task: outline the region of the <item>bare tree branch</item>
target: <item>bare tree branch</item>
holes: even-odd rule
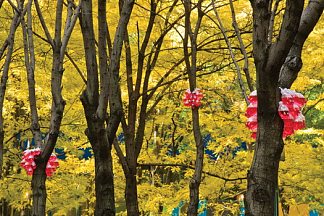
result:
[[[218,27],[222,33],[224,37],[226,43],[229,49],[231,58],[235,66],[237,74],[238,81],[242,92],[243,97],[245,100],[246,104],[249,104],[248,98],[246,92],[246,91],[242,78],[240,66],[238,64],[232,48],[231,42],[229,40],[227,36],[225,27],[223,25],[221,20],[215,7],[215,1],[213,0],[213,6],[217,21],[219,22],[217,23],[213,21]],[[235,20],[235,19],[236,18],[232,19]],[[245,56],[244,57],[245,59]]]
[[[45,33],[47,40],[50,44],[52,47],[53,49],[54,45],[54,42],[50,34],[46,24],[43,16],[39,5],[38,0],[34,0],[35,5],[38,16],[41,23],[41,25]]]
[[[67,19],[63,37],[62,42],[60,53],[61,53],[60,57],[61,61],[63,61],[68,42],[72,33],[72,29],[73,30],[78,17],[80,13],[81,1],[83,0],[80,0],[80,1],[79,5],[75,8],[72,16],[72,5],[71,0],[69,0],[69,5],[71,5],[68,10],[69,15],[70,14]]]
[[[144,65],[144,60],[146,48],[148,44],[153,27],[156,14],[156,3],[152,0],[151,1],[151,5],[150,16],[147,28],[146,27],[147,30],[145,34],[144,39],[142,43],[141,47],[139,51],[138,60],[137,79],[136,77],[135,90],[136,94],[138,95],[140,90],[142,78],[143,69]]]
[[[308,5],[303,12],[299,26],[298,31],[288,55],[283,66],[282,67],[280,73],[279,81],[279,85],[284,88],[290,88],[293,83],[297,77],[298,73],[302,66],[302,60],[301,58],[303,45],[307,38],[314,28],[319,19],[323,13],[324,4],[324,0],[311,0]]]
[[[300,20],[301,15],[303,10],[304,0],[287,0],[286,7],[278,39],[275,43],[271,45],[269,52],[269,60],[267,63],[267,67],[279,67],[283,64],[292,45],[297,32],[298,32],[298,27]],[[274,77],[279,76],[280,68],[272,68],[270,70],[274,73]]]
[[[10,27],[9,33],[7,38],[4,42],[0,49],[0,59],[2,59],[4,53],[8,46],[11,41],[12,33],[10,32],[15,32],[17,27],[19,26],[20,22],[20,21],[27,11],[27,8],[24,8],[22,11],[22,12],[17,13],[18,18],[17,19],[15,22],[15,26],[12,28],[15,28],[11,30],[11,29]],[[15,20],[15,18],[12,19]],[[15,14],[14,17],[16,16]]]
[[[239,31],[238,25],[236,21],[236,17],[234,8],[233,4],[233,0],[229,0],[231,10],[232,18],[232,24],[233,26],[237,37],[240,45],[240,50],[244,57],[244,63],[243,70],[245,74],[248,86],[250,91],[252,92],[254,89],[250,75],[249,69],[249,65],[247,53],[242,39],[240,29]]]
[[[18,9],[14,3],[10,0],[7,0],[8,2],[14,10],[18,13],[20,13],[19,9]]]
[[[161,34],[157,40],[154,43],[148,56],[146,68],[143,85],[142,90],[142,102],[140,110],[139,123],[138,129],[136,132],[135,142],[136,152],[136,158],[138,157],[142,148],[144,136],[145,125],[147,113],[147,107],[148,103],[151,98],[152,94],[152,92],[148,95],[147,96],[147,92],[149,85],[149,79],[153,70],[154,69],[157,62],[159,56],[161,52],[161,48],[165,37],[168,32],[172,29],[168,24],[169,17],[164,21],[165,30],[163,30]],[[177,1],[175,1],[168,11],[168,15],[169,14],[173,11]],[[156,10],[155,6],[151,4],[152,9]],[[157,104],[156,102],[154,106],[158,105]],[[175,24],[174,22],[173,25]]]
[[[85,84],[87,83],[86,79],[83,73],[76,63],[73,59],[68,53],[69,52],[65,52],[65,54],[75,68]]]
[[[123,170],[126,174],[129,173],[129,170],[126,159],[125,158],[123,151],[121,149],[117,140],[117,138],[115,138],[113,144],[117,154],[122,166]]]
[[[57,140],[63,116],[63,113],[65,105],[66,104],[62,96],[62,89],[63,65],[63,61],[62,57],[66,51],[66,45],[72,33],[73,25],[69,25],[67,32],[61,38],[62,23],[63,0],[57,0],[56,16],[55,27],[55,32],[53,52],[53,61],[51,77],[52,77],[52,83],[51,88],[53,101],[51,110],[52,110],[51,118],[50,127],[47,139],[45,141],[45,145],[42,156],[46,162],[51,154],[53,150]],[[73,11],[75,12],[74,16],[77,16],[80,11],[78,8]],[[79,6],[83,1],[81,0]],[[71,22],[73,22],[73,16]],[[62,48],[64,44],[64,50]]]
[[[80,76],[81,78],[84,82],[86,85],[86,79],[84,74],[81,70],[80,68],[75,61],[68,52],[65,52],[65,54],[76,70]],[[40,39],[49,44],[52,46],[48,40],[37,33],[33,31],[33,34]]]
[[[110,59],[109,72],[109,105],[111,116],[110,114],[109,124],[107,125],[108,131],[109,142],[112,143],[119,125],[123,111],[122,110],[122,105],[121,92],[119,82],[119,77],[120,59],[122,48],[123,43],[127,27],[133,7],[134,3],[134,0],[129,0],[124,2],[120,19],[118,25],[114,40],[112,52]]]
[[[137,165],[141,167],[150,166],[154,166],[171,167],[182,167],[187,169],[191,169],[194,170],[195,168],[195,167],[188,165],[184,164],[170,163],[140,163]],[[217,174],[206,171],[203,171],[201,172],[207,175],[221,179],[225,181],[240,181],[248,179],[246,177],[230,178],[223,177]]]
[[[133,84],[133,73],[132,64],[133,66],[132,60],[130,44],[129,39],[129,35],[127,30],[126,32],[124,44],[125,48],[126,62],[127,85],[127,88],[129,97],[131,97],[133,94],[134,89]]]
[[[319,99],[316,103],[312,105],[307,107],[308,108],[303,111],[303,115],[307,116],[305,115],[318,104],[322,102],[323,100],[324,102],[324,98],[320,98],[322,99]]]
[[[104,120],[106,116],[108,104],[109,86],[109,81],[108,64],[107,59],[108,61],[107,46],[107,38],[108,32],[106,17],[106,1],[104,0],[105,1],[100,1],[99,0],[100,4],[98,7],[98,27],[99,25],[98,34],[98,45],[99,65],[100,83],[100,87],[99,104],[96,112],[97,116],[100,120]]]
[[[23,18],[21,21],[23,33],[24,48],[25,64],[27,73],[28,87],[29,99],[31,114],[32,123],[31,124],[31,130],[37,147],[41,148],[43,144],[41,134],[37,109],[35,86],[34,71],[35,73],[35,58],[34,47],[32,27],[32,14],[31,12],[32,0],[29,0],[27,6],[27,26],[25,23]]]

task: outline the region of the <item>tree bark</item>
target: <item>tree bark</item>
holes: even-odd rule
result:
[[[46,196],[47,198],[45,180],[46,182],[46,175],[45,171],[47,163],[56,143],[58,137],[60,125],[62,120],[65,103],[62,97],[61,92],[61,83],[63,71],[63,62],[60,61],[61,34],[62,16],[63,1],[58,1],[56,11],[55,37],[55,41],[53,49],[53,56],[52,71],[51,75],[52,79],[51,84],[52,100],[50,130],[47,138],[41,147],[42,151],[40,155],[35,158],[36,168],[34,171],[32,179],[33,203],[32,210],[32,214],[36,216],[41,216],[46,215]],[[36,109],[36,106],[30,108]],[[31,0],[29,7],[31,7]],[[31,18],[31,14],[29,16],[28,18]],[[31,28],[30,26],[27,28]]]
[[[192,110],[193,129],[196,145],[196,153],[195,170],[194,175],[190,181],[189,185],[190,193],[190,200],[187,213],[189,215],[196,216],[198,213],[199,193],[199,189],[201,181],[203,167],[204,149],[202,138],[199,126],[199,115],[198,108],[196,108]]]
[[[248,174],[248,188],[246,196],[246,215],[253,216],[273,216],[277,210],[275,207],[275,192],[278,187],[278,172],[280,157],[283,147],[282,133],[283,131],[283,122],[278,113],[278,105],[281,97],[278,82],[280,69],[284,62],[292,45],[298,26],[304,3],[304,0],[293,1],[291,0],[286,2],[286,8],[281,28],[277,42],[273,43],[267,39],[268,35],[271,13],[270,8],[271,1],[258,1],[251,0],[253,11],[254,30],[253,31],[253,52],[257,75],[258,117],[258,122],[257,141],[251,168]]]
[[[246,214],[249,215],[261,216],[262,215],[267,216],[274,215],[275,209],[274,210],[275,191],[278,185],[278,172],[280,157],[283,147],[282,135],[283,127],[283,123],[278,113],[276,103],[278,105],[280,93],[277,84],[269,85],[269,81],[263,82],[259,81],[260,85],[267,85],[267,88],[257,88],[258,94],[258,129],[257,142],[251,169],[248,174],[248,186],[247,199],[249,202]]]

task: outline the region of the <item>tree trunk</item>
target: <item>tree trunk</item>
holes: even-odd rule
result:
[[[198,18],[194,29],[192,29],[191,24],[191,13],[192,9],[191,6],[192,2],[189,0],[184,1],[185,13],[185,33],[183,43],[186,68],[189,78],[189,84],[191,93],[196,89],[197,83],[196,79],[197,67],[197,40],[198,34],[204,13],[202,11],[202,0],[199,0],[197,4],[198,14]],[[188,208],[187,215],[194,216],[198,215],[199,189],[202,175],[204,154],[204,148],[201,134],[200,130],[199,115],[198,107],[192,107],[192,115],[193,133],[195,141],[196,147],[195,170],[194,174],[189,184],[190,194],[190,199]],[[190,37],[191,52],[192,52],[190,59],[188,43]]]
[[[201,177],[203,168],[204,148],[200,131],[199,124],[199,115],[198,108],[196,108],[192,110],[193,127],[195,140],[196,142],[196,156],[195,167],[195,171],[194,175],[189,184],[190,194],[190,200],[188,210],[188,215],[196,216],[198,212],[199,194],[199,188],[201,181]]]
[[[115,215],[115,206],[114,193],[113,172],[112,165],[111,146],[108,145],[108,142],[102,142],[102,140],[107,140],[101,135],[97,143],[93,145],[95,160],[95,185],[96,197],[95,216],[106,216]],[[103,134],[105,137],[106,133],[104,131]],[[105,131],[105,129],[100,130]]]
[[[78,16],[80,6],[77,7],[70,19],[67,18],[64,34],[62,38],[62,24],[63,4],[63,0],[57,0],[56,8],[55,31],[55,36],[53,41],[44,22],[42,25],[44,30],[53,50],[53,57],[51,77],[51,86],[52,100],[50,124],[47,136],[44,142],[42,142],[38,123],[38,116],[36,108],[35,87],[35,82],[33,73],[35,68],[34,51],[32,28],[32,15],[31,6],[33,1],[29,0],[27,13],[28,15],[27,26],[30,61],[30,65],[33,70],[28,69],[29,98],[32,117],[32,130],[34,138],[38,147],[41,147],[42,152],[39,156],[35,158],[36,168],[33,173],[32,181],[33,199],[33,216],[41,216],[45,215],[46,207],[46,187],[45,183],[47,175],[45,171],[47,163],[54,149],[60,132],[60,128],[66,103],[62,96],[62,79],[64,70],[63,66],[65,53],[68,42]],[[39,16],[42,23],[43,19],[39,12]],[[68,7],[69,11],[73,7]]]
[[[138,205],[137,187],[136,172],[136,166],[135,169],[129,169],[129,173],[125,174],[126,178],[125,199],[126,201],[127,215],[130,216],[138,216],[140,215]]]
[[[32,190],[33,196],[32,215],[35,216],[45,216],[46,214],[46,196],[47,198],[45,182],[46,180],[46,176],[45,171],[46,165],[45,161],[37,161],[37,158],[36,161],[37,166],[35,170],[34,171],[32,179]]]
[[[91,106],[85,91],[81,97],[81,99],[84,109],[88,127],[86,130],[86,134],[89,140],[93,150],[95,158],[95,185],[96,197],[95,214],[96,216],[111,215],[115,215],[114,185],[113,178],[113,172],[111,150],[111,146],[108,141],[107,132],[104,122],[100,119],[94,118],[97,106],[92,104]]]
[[[272,38],[268,41],[270,25],[270,18],[272,1],[257,1],[251,0],[253,11],[253,53],[257,77],[257,86],[258,108],[257,112],[258,122],[257,140],[252,165],[248,175],[248,187],[246,197],[246,215],[251,216],[273,216],[277,210],[275,206],[276,193],[275,192],[278,186],[278,172],[280,157],[283,147],[282,133],[283,131],[283,122],[278,113],[278,107],[281,96],[278,82],[280,69],[284,62],[293,43],[294,38],[297,32],[304,3],[304,0],[286,0],[285,12],[281,26],[280,32],[276,42],[272,44]]]
[[[257,146],[254,153],[254,157],[251,168],[248,174],[248,190],[246,199],[250,201],[247,209],[246,215],[263,216],[273,216],[275,211],[275,191],[278,187],[278,172],[280,157],[283,147],[282,133],[283,129],[283,122],[278,114],[278,107],[274,104],[278,104],[279,94],[280,96],[279,89],[275,86],[269,90],[264,90],[258,89],[258,125]]]

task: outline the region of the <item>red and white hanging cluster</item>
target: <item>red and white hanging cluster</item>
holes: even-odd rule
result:
[[[46,175],[48,176],[52,176],[53,174],[56,170],[56,169],[59,165],[59,163],[57,157],[54,153],[52,153],[46,166]]]
[[[36,169],[36,164],[34,160],[36,156],[41,154],[41,152],[40,148],[35,148],[37,149],[26,150],[24,151],[21,163],[20,164],[26,171],[28,175],[32,175],[34,170]],[[52,154],[50,157],[46,167],[46,175],[48,176],[52,176],[58,166],[59,165],[58,160],[55,154]]]
[[[203,97],[203,95],[200,89],[196,88],[192,93],[190,90],[191,89],[187,89],[184,94],[183,101],[184,105],[188,107],[191,107],[192,109],[196,107],[200,107],[201,105],[201,100]]]
[[[284,122],[284,130],[282,136],[284,138],[294,133],[295,130],[301,129],[305,127],[305,118],[301,111],[302,107],[306,104],[306,100],[303,95],[292,90],[288,89],[281,89],[281,93],[282,97],[280,103],[279,101],[279,106],[278,111],[280,116]],[[256,139],[257,126],[257,92],[253,91],[248,98],[250,103],[247,109],[245,114],[248,118],[246,125],[252,132],[252,138]]]
[[[20,164],[26,171],[28,175],[32,175],[34,170],[35,168],[36,170],[36,164],[33,158],[41,153],[41,151],[38,147],[37,149],[27,150],[24,151],[21,163]]]

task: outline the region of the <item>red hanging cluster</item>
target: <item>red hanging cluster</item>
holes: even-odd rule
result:
[[[46,175],[48,176],[52,176],[54,172],[55,172],[57,167],[59,166],[58,160],[55,154],[52,154],[50,157],[48,162],[46,166]]]
[[[282,97],[280,103],[279,101],[279,106],[278,111],[280,116],[284,122],[284,126],[283,137],[284,138],[294,133],[295,129],[296,131],[305,127],[305,118],[300,111],[305,104],[306,100],[303,95],[292,90],[288,89],[281,89],[281,93]],[[252,138],[256,139],[257,125],[257,92],[253,91],[248,98],[250,103],[246,111],[246,115],[248,118],[246,125],[252,132]]]
[[[37,149],[27,150],[24,151],[21,163],[20,164],[26,171],[28,175],[32,175],[34,170],[35,168],[36,170],[36,163],[34,161],[34,157],[40,154],[41,152],[41,151],[38,147]]]
[[[193,108],[192,109],[196,107],[200,107],[201,105],[201,100],[203,97],[203,95],[200,89],[196,88],[193,92],[189,91],[191,90],[189,89],[186,90],[183,98],[183,102],[185,106],[189,107]]]
[[[24,151],[21,163],[20,164],[26,171],[28,175],[32,175],[34,170],[36,169],[36,164],[34,160],[36,156],[41,154],[41,152],[40,148],[35,148],[37,149],[26,150]],[[57,158],[55,154],[53,154],[51,155],[46,167],[46,175],[48,176],[52,176],[59,164]]]

